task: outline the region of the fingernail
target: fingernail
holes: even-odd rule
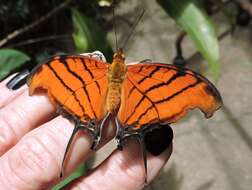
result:
[[[173,132],[172,128],[168,125],[164,125],[156,124],[157,126],[158,127],[150,132],[146,133],[144,138],[147,151],[153,155],[156,156],[160,155],[163,151],[167,149],[172,142],[173,138]]]
[[[29,70],[25,69],[27,70],[24,70],[20,72],[10,79],[10,80],[6,85],[8,89],[12,90],[16,90],[18,89],[26,83],[26,80],[29,74],[30,74]]]

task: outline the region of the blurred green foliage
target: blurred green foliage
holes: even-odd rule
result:
[[[106,34],[97,24],[93,19],[89,18],[83,14],[75,8],[73,9],[72,10],[72,18],[74,31],[73,34],[72,34],[75,46],[80,53],[83,52],[92,52],[98,50],[100,50],[107,58],[111,60],[113,53],[113,51],[106,39]]]
[[[215,28],[209,18],[199,4],[198,1],[192,0],[182,0],[178,1],[170,0],[158,0],[159,3],[165,10],[187,33],[191,38],[195,44],[198,50],[204,57],[208,62],[211,73],[215,79],[218,79],[220,73],[220,69],[218,61],[219,61],[219,49],[218,40],[215,32]]]
[[[30,57],[27,55],[26,54],[14,49],[0,49],[0,80],[7,76],[10,72],[17,69],[26,63],[26,62],[30,61]],[[6,64],[7,63],[9,64]]]

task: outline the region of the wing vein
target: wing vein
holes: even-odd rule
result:
[[[65,60],[67,59],[60,59],[60,62],[63,63],[63,64],[69,73],[75,78],[80,81],[83,87],[82,87],[88,99],[89,105],[90,103],[90,107],[94,116],[95,116],[96,119],[97,117],[92,104],[90,98],[90,96],[86,88],[87,85],[85,83],[80,76],[73,71],[69,66],[67,61]],[[83,113],[85,113],[84,110]],[[75,61],[74,58],[73,60]]]
[[[48,67],[53,73],[60,82],[67,90],[71,92],[71,94],[74,94],[73,96],[76,101],[80,107],[83,112],[84,113],[85,113],[85,109],[84,108],[81,104],[80,100],[79,100],[74,93],[74,89],[73,91],[63,80],[53,68],[50,64],[52,63],[50,62],[49,62],[46,64]]]
[[[195,80],[197,81],[183,88],[170,96],[169,96],[164,99],[154,102],[156,104],[157,104],[161,103],[166,102],[175,97],[181,93],[182,93],[191,88],[199,84],[200,83],[202,82],[199,80]]]
[[[86,62],[88,60],[82,59],[80,59],[80,60],[83,65],[85,69],[89,74],[92,79],[94,79],[94,76],[90,69],[87,67]],[[99,84],[98,84],[96,80],[95,83],[97,87],[100,94],[101,94],[101,88]],[[95,64],[96,66],[96,62],[95,60]],[[91,62],[90,59],[89,61]]]
[[[148,99],[154,108],[158,116],[159,119],[159,113],[157,108],[152,100],[147,96],[136,86],[135,85],[133,81],[129,78],[129,75],[127,78],[130,82],[135,88],[135,89],[139,91],[142,95],[143,96],[134,108],[133,112],[127,117],[126,122],[126,124],[131,117],[132,117],[135,112],[137,108],[145,98]]]

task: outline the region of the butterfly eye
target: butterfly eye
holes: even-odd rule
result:
[[[125,56],[122,52],[118,52],[114,54],[113,59],[117,59],[125,61],[123,60],[125,60]]]

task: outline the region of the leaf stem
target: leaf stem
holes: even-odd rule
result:
[[[56,7],[46,14],[33,22],[27,25],[26,26],[16,30],[10,33],[4,38],[1,40],[0,41],[0,47],[1,47],[7,44],[9,41],[26,32],[29,31],[39,25],[53,16],[58,13],[66,7],[72,0],[66,0],[58,6]]]

